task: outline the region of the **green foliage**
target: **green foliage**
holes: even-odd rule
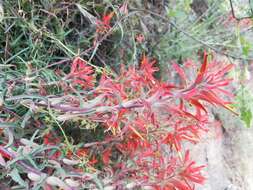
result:
[[[235,105],[240,112],[240,119],[244,122],[246,127],[248,128],[252,126],[253,112],[253,96],[250,90],[244,86],[241,86],[237,93],[236,99],[236,103]]]
[[[241,120],[245,122],[247,128],[251,127],[252,119],[252,112],[250,108],[246,109],[248,108],[242,107],[240,111],[241,113]]]

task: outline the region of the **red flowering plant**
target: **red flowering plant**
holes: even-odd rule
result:
[[[229,85],[232,79],[226,79],[226,74],[233,66],[232,64],[222,67],[222,64],[215,61],[208,63],[208,56],[204,52],[204,60],[194,81],[188,80],[183,68],[175,64],[172,66],[181,78],[181,85],[179,86],[168,81],[160,81],[153,74],[159,70],[154,66],[156,62],[143,55],[138,67],[132,66],[126,67],[122,65],[120,74],[110,75],[103,73],[97,86],[91,85],[94,78],[92,68],[78,58],[74,60],[69,76],[77,76],[78,80],[74,79],[73,84],[80,85],[85,88],[90,88],[91,93],[84,98],[85,104],[82,108],[65,101],[59,102],[55,104],[51,102],[51,108],[58,112],[58,120],[64,121],[75,118],[88,120],[103,125],[105,130],[105,140],[91,143],[84,145],[85,151],[85,155],[89,159],[96,160],[95,164],[101,162],[104,166],[103,171],[110,171],[110,179],[105,180],[104,187],[109,186],[114,189],[119,188],[133,188],[142,187],[154,189],[183,190],[189,190],[194,189],[195,185],[204,183],[205,178],[202,174],[202,170],[205,166],[198,166],[190,157],[190,152],[184,144],[188,142],[194,144],[198,143],[202,135],[207,131],[210,123],[209,118],[208,103],[214,105],[223,107],[228,110],[233,111],[229,106],[230,102],[221,98],[221,94],[231,97],[232,95],[222,87]],[[77,66],[77,63],[82,65]]]
[[[230,106],[233,95],[228,91],[231,81],[227,74],[233,66],[213,60],[208,60],[208,56],[205,52],[203,62],[197,72],[198,64],[191,59],[186,60],[180,65],[176,63],[172,64],[166,80],[158,80],[159,70],[157,60],[142,54],[139,61],[116,68],[118,64],[113,64],[117,58],[125,62],[140,55],[140,51],[150,49],[149,45],[163,48],[152,48],[166,51],[166,56],[159,52],[160,61],[164,61],[168,57],[177,57],[173,55],[167,55],[168,51],[160,42],[153,44],[151,37],[158,35],[151,19],[156,18],[155,26],[160,23],[167,28],[168,24],[179,31],[181,29],[171,21],[177,18],[170,14],[168,19],[151,11],[137,8],[131,2],[126,0],[121,5],[109,2],[103,15],[96,19],[92,14],[100,14],[106,2],[84,5],[77,3],[62,2],[66,13],[59,13],[46,28],[45,38],[39,38],[39,42],[46,42],[46,48],[35,48],[36,55],[33,61],[27,65],[27,69],[23,70],[26,59],[7,59],[20,48],[5,48],[7,52],[4,61],[8,64],[4,68],[0,101],[1,115],[0,133],[1,137],[0,154],[0,167],[2,174],[0,186],[5,183],[14,188],[27,189],[43,189],[47,190],[62,189],[66,190],[93,189],[144,189],[167,190],[192,190],[206,182],[205,166],[193,159],[192,147],[196,145],[212,126],[219,126],[210,118],[210,106],[218,106],[234,112]],[[38,35],[25,35],[21,42],[28,40],[37,42]],[[150,14],[151,23],[140,18],[146,14]],[[170,42],[175,36],[176,30],[166,37]],[[94,23],[97,31],[93,34],[93,28],[88,27]],[[25,33],[29,34],[31,27],[27,24]],[[7,38],[13,34],[11,30],[6,32]],[[181,41],[185,42],[183,35],[177,35]],[[109,65],[113,67],[118,72],[110,71]],[[17,31],[12,39],[19,39]],[[120,42],[116,44],[117,38],[121,37]],[[50,25],[57,23],[56,29]],[[120,56],[115,56],[114,52],[119,52]],[[102,63],[106,68],[98,67]],[[66,52],[67,57],[61,61]],[[158,18],[164,21],[158,23]],[[176,52],[177,55],[187,55]],[[43,15],[51,12],[44,11]],[[57,28],[63,29],[58,32]],[[162,75],[166,72],[164,68]]]
[[[33,186],[43,185],[44,189],[51,189],[55,186],[72,190],[83,188],[96,189],[95,187],[117,189],[133,189],[141,187],[148,189],[167,190],[193,190],[197,184],[203,184],[205,180],[202,169],[206,166],[199,165],[190,158],[190,144],[195,145],[205,133],[210,125],[208,103],[217,106],[233,111],[229,105],[231,102],[227,100],[233,96],[224,88],[232,81],[225,75],[233,66],[232,64],[226,65],[216,61],[208,62],[208,56],[204,52],[204,60],[194,80],[189,80],[184,68],[174,63],[173,67],[180,78],[179,85],[171,79],[167,81],[160,81],[153,75],[159,70],[156,66],[156,60],[143,55],[139,66],[121,66],[120,74],[103,72],[97,84],[95,82],[95,70],[84,60],[78,57],[73,60],[69,74],[65,77],[72,87],[81,87],[85,91],[77,97],[73,95],[68,95],[49,98],[45,105],[42,100],[38,106],[48,106],[58,116],[54,119],[58,122],[74,119],[96,124],[102,126],[104,130],[104,140],[92,142],[72,147],[66,138],[65,143],[61,143],[63,139],[52,132],[43,135],[44,143],[48,148],[40,150],[39,145],[25,139],[21,140],[23,154],[35,157],[47,156],[48,164],[43,170],[34,169],[24,161],[21,160],[15,163],[24,168]],[[0,146],[0,159],[2,166],[7,161],[18,160],[15,150],[8,150]],[[66,174],[58,176],[54,168],[66,169]],[[59,143],[65,151],[59,150]],[[221,98],[227,96],[226,100]],[[83,99],[79,99],[82,94]]]

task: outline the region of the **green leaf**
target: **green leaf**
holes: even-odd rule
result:
[[[247,128],[250,128],[251,126],[252,118],[252,114],[251,110],[243,107],[242,109],[241,107],[241,120],[245,122]]]
[[[26,124],[28,121],[32,116],[33,112],[31,108],[26,112],[26,113],[23,118],[22,122],[21,123],[21,127],[24,128],[25,128]]]
[[[96,177],[94,177],[93,180],[96,184],[99,189],[102,190],[104,189],[101,181]]]
[[[26,187],[27,190],[28,186],[27,182],[24,181],[21,177],[17,169],[15,167],[10,173],[9,175],[12,179],[14,181],[20,185],[20,186],[25,187]]]
[[[245,37],[240,36],[240,42],[242,46],[242,51],[243,55],[248,56],[251,48],[251,44],[248,42],[249,41],[244,38]]]
[[[8,128],[13,127],[13,128],[17,127],[17,123],[5,122],[1,122],[0,124],[0,128]]]

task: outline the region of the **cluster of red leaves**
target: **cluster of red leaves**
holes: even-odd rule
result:
[[[128,179],[132,181],[137,185],[146,186],[159,190],[193,190],[196,184],[203,184],[205,179],[200,172],[204,166],[196,166],[196,162],[190,160],[189,151],[186,151],[185,142],[189,142],[195,145],[200,139],[201,135],[208,130],[209,118],[207,103],[225,108],[232,111],[229,106],[230,102],[223,100],[221,94],[228,96],[232,96],[230,93],[222,88],[230,83],[231,79],[224,79],[227,72],[231,69],[233,65],[227,65],[222,68],[222,63],[214,61],[208,64],[207,54],[204,52],[204,60],[198,73],[194,81],[189,81],[183,68],[174,63],[173,67],[181,79],[181,85],[179,86],[172,84],[167,81],[163,82],[158,80],[154,77],[154,73],[159,70],[155,66],[155,60],[151,60],[144,55],[140,62],[140,66],[130,66],[126,68],[122,66],[120,75],[113,77],[103,74],[97,86],[93,86],[93,73],[92,68],[79,59],[75,59],[72,67],[70,75],[79,77],[73,82],[86,88],[93,88],[94,99],[91,99],[86,103],[91,105],[81,112],[75,111],[74,114],[85,114],[86,119],[97,122],[104,123],[107,133],[106,143],[103,143],[100,160],[108,167],[111,166],[113,171],[119,176],[114,178],[115,181],[122,179]],[[115,150],[119,151],[122,159],[115,163],[110,160]],[[130,159],[132,164],[127,164]],[[117,186],[117,182],[111,185]],[[81,83],[79,79],[83,79]]]

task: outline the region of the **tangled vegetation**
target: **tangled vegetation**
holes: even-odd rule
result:
[[[242,70],[234,69],[237,65],[220,59],[220,55],[235,59],[250,61],[251,45],[243,34],[252,26],[249,18],[238,21],[232,15],[226,3],[211,1],[199,11],[195,9],[194,1],[164,1],[158,2],[121,0],[109,1],[93,1],[79,0],[71,1],[43,0],[39,1],[19,0],[11,0],[3,2],[0,30],[0,55],[1,59],[0,70],[0,189],[43,189],[47,190],[60,189],[68,190],[89,189],[146,189],[169,190],[192,190],[204,183],[206,178],[203,165],[194,161],[191,157],[191,147],[196,145],[211,127],[219,127],[220,123],[212,118],[210,107],[216,106],[241,117],[248,127],[251,125],[251,109],[245,102],[246,87],[242,81],[247,81],[247,74],[250,64],[239,65]],[[238,92],[233,90],[232,80],[240,72],[242,89]],[[234,101],[241,102],[237,106],[232,104]],[[234,24],[242,30],[236,30]]]

